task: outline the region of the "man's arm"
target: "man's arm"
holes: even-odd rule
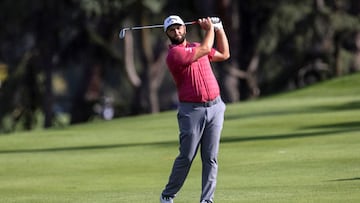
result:
[[[213,56],[211,61],[215,62],[222,61],[223,61],[229,58],[230,56],[229,46],[227,37],[225,32],[223,28],[222,28],[215,31],[216,35],[216,47],[217,51],[216,51],[214,56]]]
[[[214,32],[214,28],[210,18],[209,17],[205,19],[199,19],[198,22],[202,29],[203,29],[206,31],[205,36],[203,40],[199,46],[195,48],[195,53],[193,59],[193,61],[195,61],[201,57],[202,57],[209,54],[210,53],[214,43],[214,39],[215,35]]]

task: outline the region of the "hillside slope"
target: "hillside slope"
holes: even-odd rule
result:
[[[259,202],[360,202],[360,196],[360,164],[359,160],[360,148],[360,94],[359,89],[360,74],[329,81],[297,91],[259,100],[227,105],[224,127],[221,142],[219,158],[219,177],[215,201],[224,203]],[[0,202],[34,202],[39,203],[88,202],[143,202],[156,203],[163,187],[167,180],[174,159],[178,152],[178,132],[175,110],[157,114],[117,119],[105,122],[97,122],[57,129],[33,131],[4,136],[0,136]],[[197,157],[187,180],[177,198],[176,203],[198,202],[200,194],[201,159]]]

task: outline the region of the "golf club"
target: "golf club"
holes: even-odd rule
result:
[[[131,30],[138,30],[142,29],[155,28],[161,28],[165,26],[161,24],[162,25],[158,24],[160,25],[155,25],[141,26],[133,27],[125,28],[121,29],[120,33],[119,34],[119,38],[122,39],[125,37],[126,31]],[[185,25],[190,25],[195,24],[198,22],[194,21],[192,22],[186,22]]]
[[[142,26],[130,27],[121,29],[120,34],[119,32],[119,37],[120,39],[124,39],[125,37],[126,31],[131,30],[136,30],[152,28],[162,28],[165,26],[162,24],[158,24],[160,25],[152,25]],[[211,17],[212,23],[216,23],[220,22],[220,19],[216,17]],[[194,21],[190,22],[185,22],[185,25],[190,25],[197,24],[197,21]]]

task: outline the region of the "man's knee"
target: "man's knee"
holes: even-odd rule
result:
[[[189,156],[179,155],[177,159],[177,164],[181,165],[182,166],[187,166],[191,165],[191,164],[193,160],[193,158]]]

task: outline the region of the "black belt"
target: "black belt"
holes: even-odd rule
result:
[[[180,103],[189,104],[194,106],[205,107],[210,107],[220,102],[221,101],[221,97],[219,96],[213,100],[205,102],[182,102]]]

